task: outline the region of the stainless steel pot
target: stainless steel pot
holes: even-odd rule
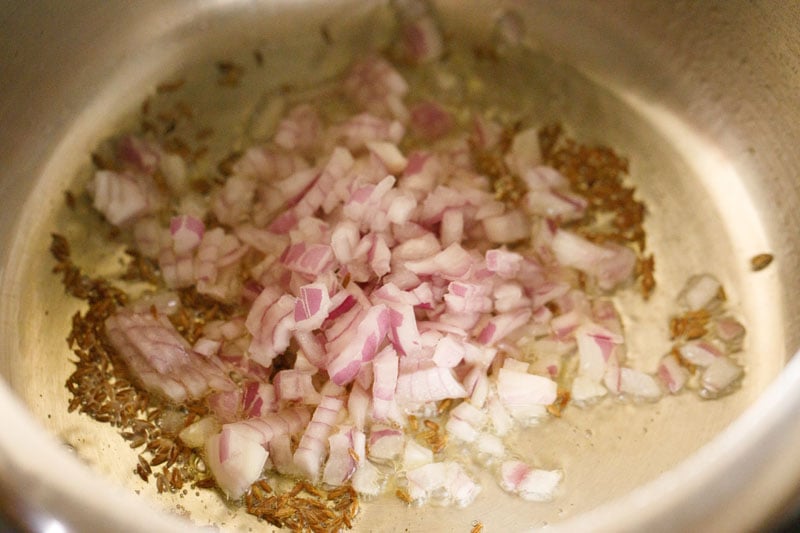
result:
[[[565,465],[565,491],[552,505],[512,502],[487,483],[484,496],[469,509],[409,511],[396,501],[369,503],[357,528],[378,531],[466,530],[478,519],[491,531],[527,529],[549,524],[558,530],[589,531],[748,530],[764,527],[783,512],[800,487],[800,362],[791,357],[800,345],[798,249],[800,145],[800,6],[787,2],[674,2],[609,0],[604,2],[440,1],[436,5],[453,44],[501,48],[500,63],[476,72],[490,98],[524,104],[524,112],[543,121],[562,120],[578,138],[610,144],[632,159],[632,178],[650,209],[647,231],[657,257],[659,290],[648,307],[622,300],[633,352],[643,366],[653,363],[668,348],[665,321],[679,287],[689,275],[707,270],[722,279],[734,308],[749,327],[744,359],[748,373],[740,391],[719,401],[705,402],[684,396],[634,408],[611,404],[571,414],[526,437],[520,445]],[[0,15],[0,191],[5,207],[0,213],[2,271],[0,311],[0,403],[4,421],[0,439],[0,499],[7,515],[35,530],[161,531],[193,528],[175,513],[235,530],[257,524],[233,513],[213,494],[158,498],[132,474],[132,453],[112,430],[66,412],[65,379],[71,369],[64,339],[74,307],[51,275],[47,245],[50,230],[81,232],[65,220],[62,194],[88,166],[88,154],[101,139],[120,126],[158,82],[201,65],[259,47],[270,73],[233,97],[198,89],[191,97],[218,128],[228,127],[243,140],[240,124],[261,105],[266,88],[334,74],[356,53],[383,44],[392,25],[391,7],[383,2],[141,0],[135,3],[80,0],[7,4]],[[749,257],[762,252],[774,253],[776,261],[763,272],[750,272]],[[523,45],[510,51],[498,28],[518,30]]]

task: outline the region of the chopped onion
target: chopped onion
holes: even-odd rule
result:
[[[398,481],[415,503],[467,506],[481,490],[454,451],[473,453],[473,460],[497,472],[501,488],[528,501],[552,500],[562,479],[561,471],[539,469],[511,455],[506,437],[516,428],[536,423],[570,405],[585,407],[609,394],[622,399],[653,400],[689,389],[711,398],[733,390],[744,371],[731,357],[740,349],[745,327],[721,311],[721,283],[709,273],[691,278],[678,298],[689,311],[702,310],[703,330],[684,335],[679,326],[696,318],[692,313],[674,318],[675,348],[652,372],[627,354],[623,321],[610,292],[630,285],[643,265],[640,247],[594,237],[595,198],[578,194],[564,174],[542,162],[539,131],[531,127],[508,129],[480,113],[465,116],[433,96],[406,101],[409,86],[401,73],[384,58],[372,55],[352,65],[340,86],[323,96],[341,99],[334,114],[319,102],[278,99],[270,109],[272,129],[263,145],[246,147],[224,178],[203,192],[190,190],[188,181],[198,170],[149,139],[127,136],[118,139],[114,170],[97,170],[88,185],[95,209],[136,244],[138,255],[158,263],[158,290],[114,311],[104,323],[109,341],[141,386],[173,402],[202,402],[210,414],[180,431],[186,446],[202,449],[216,483],[231,498],[239,498],[266,468],[333,487],[350,483],[359,494],[376,496]],[[400,2],[399,44],[393,51],[413,64],[434,61],[444,54],[444,41],[434,15],[423,2]],[[183,309],[181,301],[193,297],[218,303],[219,316],[204,321],[200,313],[190,327],[191,345],[172,324],[203,309]],[[448,72],[438,72],[431,80],[444,91],[453,84]],[[514,189],[508,198],[496,180],[507,176]],[[452,443],[441,451],[424,435]],[[411,415],[429,418],[422,432]],[[410,143],[426,142],[425,148],[405,152]]]
[[[535,469],[520,461],[505,461],[501,466],[501,472],[500,485],[504,490],[516,493],[523,499],[530,501],[551,501],[562,478],[562,473],[556,470],[551,471]]]
[[[742,374],[742,369],[728,357],[716,357],[708,366],[702,374],[702,385],[707,396],[713,397],[724,391],[735,383]]]
[[[721,286],[718,280],[709,274],[702,274],[689,279],[685,287],[680,296],[680,300],[691,310],[696,310],[708,307],[715,301],[719,294]]]
[[[408,492],[413,501],[421,503],[435,497],[438,505],[448,505],[452,504],[463,507],[471,503],[480,491],[480,487],[468,476],[461,465],[455,462],[435,462],[414,469],[407,472],[406,476],[408,480]]]
[[[212,436],[206,441],[205,454],[210,469],[220,487],[230,499],[237,499],[261,476],[262,470],[269,454],[260,443],[248,437],[247,433],[233,426],[225,426],[220,433]]]

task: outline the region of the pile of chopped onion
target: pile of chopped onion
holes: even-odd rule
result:
[[[144,387],[176,403],[204,400],[213,414],[183,429],[180,438],[201,451],[220,488],[232,499],[240,498],[257,479],[274,472],[332,486],[351,484],[362,495],[374,496],[400,486],[413,502],[464,506],[481,491],[473,470],[487,464],[504,490],[534,502],[553,498],[563,472],[521,462],[503,437],[552,416],[547,410],[561,397],[583,406],[605,395],[654,400],[666,393],[678,393],[690,378],[685,361],[702,368],[702,389],[720,394],[738,378],[742,370],[711,340],[688,341],[680,349],[681,358],[667,355],[653,374],[628,365],[622,320],[608,296],[633,280],[636,254],[626,246],[594,243],[564,225],[582,217],[589,200],[573,192],[559,171],[541,164],[535,129],[518,130],[503,161],[522,186],[518,202],[498,201],[490,177],[478,172],[471,154],[498,148],[504,126],[476,113],[469,128],[460,127],[450,110],[433,100],[411,101],[406,80],[387,60],[374,55],[354,64],[339,88],[357,112],[331,120],[309,101],[286,111],[269,141],[246,150],[222,184],[203,196],[189,188],[190,165],[151,140],[128,135],[117,142],[118,169],[96,171],[89,188],[95,207],[113,225],[129,232],[140,253],[158,263],[163,287],[111,315],[106,324],[109,340]],[[204,323],[201,336],[190,344],[168,320],[180,304],[174,291],[187,288],[241,310],[228,320]],[[403,48],[411,61],[428,62],[441,54],[441,38],[424,14],[408,26]],[[711,276],[695,280],[683,295],[689,310],[709,306],[720,289]],[[434,419],[449,444],[434,450],[411,429],[418,416]],[[738,338],[740,324],[721,316],[716,329],[719,339]]]

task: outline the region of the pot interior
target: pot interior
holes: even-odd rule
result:
[[[753,138],[755,132],[780,135],[751,125],[747,109],[730,110],[726,99],[710,99],[708,85],[723,83],[715,78],[692,87],[693,80],[668,78],[674,67],[658,63],[669,58],[654,40],[632,49],[630,42],[646,32],[605,33],[616,24],[591,7],[580,18],[573,3],[536,5],[540,15],[528,13],[522,5],[441,3],[437,6],[446,30],[450,54],[445,67],[471,104],[498,108],[535,126],[558,122],[578,141],[610,146],[630,160],[630,178],[648,209],[646,228],[649,251],[655,255],[657,288],[648,303],[633,291],[621,293],[616,302],[623,312],[630,357],[637,367],[652,372],[671,345],[667,322],[676,309],[676,298],[688,277],[708,271],[723,283],[731,310],[748,328],[741,360],[747,372],[739,391],[712,402],[690,394],[666,397],[654,403],[627,404],[608,398],[591,408],[568,408],[561,417],[518,433],[513,445],[522,455],[565,470],[561,492],[553,502],[534,504],[507,496],[487,474],[481,478],[482,493],[468,509],[426,507],[410,510],[393,496],[364,504],[358,528],[386,531],[469,530],[477,519],[490,531],[558,523],[620,497],[667,472],[711,440],[745,411],[777,376],[798,343],[797,328],[791,327],[800,305],[788,297],[800,288],[789,272],[797,251],[778,223],[798,218],[789,209],[800,201],[786,180],[767,181],[765,171],[786,172],[769,138]],[[119,250],[104,248],[102,228],[78,222],[64,203],[64,190],[80,195],[91,165],[90,153],[105,137],[129,126],[156,85],[167,80],[187,80],[176,95],[194,110],[194,121],[214,130],[205,161],[212,166],[233,149],[245,147],[269,131],[271,106],[286,85],[305,88],[327,83],[366,49],[381,49],[394,30],[395,19],[391,5],[372,3],[228,3],[200,8],[187,1],[123,8],[141,15],[134,29],[124,30],[106,6],[87,16],[87,24],[111,21],[96,37],[99,42],[120,31],[119,44],[91,52],[67,89],[84,91],[65,108],[53,101],[34,102],[52,115],[52,126],[39,137],[24,138],[44,157],[10,167],[29,171],[25,204],[14,210],[14,231],[6,230],[4,259],[0,373],[38,422],[94,471],[144,497],[155,506],[187,516],[199,524],[213,524],[234,530],[263,527],[255,518],[229,508],[217,493],[190,489],[173,494],[157,494],[155,484],[142,482],[133,472],[137,455],[113,428],[67,410],[70,397],[63,384],[73,369],[65,339],[71,318],[81,304],[65,295],[48,252],[51,231],[62,233],[72,241],[78,263],[94,275],[118,270]],[[245,67],[238,87],[219,86],[216,64],[223,59]],[[761,253],[774,253],[775,261],[764,271],[752,272],[749,258]],[[509,22],[522,25],[522,45],[509,44],[501,31]],[[166,110],[179,98],[170,94],[150,101]],[[494,50],[491,61],[475,50]],[[146,30],[138,26],[161,20]],[[553,23],[563,30],[554,37]],[[136,46],[124,53],[123,44]]]

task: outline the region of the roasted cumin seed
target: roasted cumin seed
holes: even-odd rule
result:
[[[751,269],[754,273],[762,270],[768,267],[772,262],[775,257],[771,254],[767,253],[764,253],[753,256],[750,261]]]

